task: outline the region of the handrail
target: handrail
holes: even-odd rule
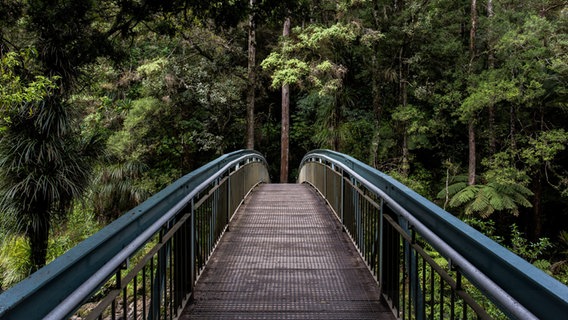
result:
[[[87,298],[121,266],[131,255],[148,241],[162,226],[176,215],[195,195],[203,190],[213,181],[229,174],[232,170],[237,171],[241,165],[251,162],[262,162],[266,168],[266,162],[260,153],[249,150],[241,150],[224,155],[181,178],[133,209],[129,211],[101,230],[7,291],[0,295],[0,319],[27,319],[31,311],[35,317],[42,318],[58,319],[69,317],[82,302]]]
[[[309,162],[318,161],[327,161],[341,168],[379,196],[400,216],[404,217],[433,247],[444,255],[499,306],[512,316],[522,319],[533,316],[543,319],[553,319],[562,314],[568,314],[568,287],[548,275],[426,199],[389,176],[349,156],[329,150],[314,150],[305,156],[300,167]]]

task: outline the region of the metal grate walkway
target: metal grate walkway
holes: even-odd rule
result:
[[[194,299],[185,309],[180,319],[395,319],[390,310],[380,301],[378,287],[353,245],[323,201],[309,186],[297,184],[269,184],[260,186],[251,194],[230,224],[230,231],[225,234],[195,288]]]

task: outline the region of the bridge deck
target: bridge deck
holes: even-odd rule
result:
[[[230,231],[226,233],[197,284],[193,300],[185,309],[180,319],[210,319],[214,318],[263,319],[394,319],[393,315],[380,300],[377,286],[353,245],[322,201],[308,186],[296,184],[269,184],[258,187],[241,208],[230,225]]]

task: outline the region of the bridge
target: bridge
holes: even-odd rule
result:
[[[346,155],[328,150],[316,150],[307,154],[302,161],[297,184],[270,184],[265,158],[257,152],[242,150],[222,156],[176,181],[0,296],[0,319],[223,319],[228,318],[271,319],[565,319],[568,314],[568,287],[554,279],[392,178]]]

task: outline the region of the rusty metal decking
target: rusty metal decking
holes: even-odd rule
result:
[[[395,319],[390,310],[380,301],[378,287],[353,245],[323,201],[309,186],[297,184],[269,184],[258,187],[239,210],[204,271],[195,288],[194,299],[184,311],[180,319],[380,319]]]

